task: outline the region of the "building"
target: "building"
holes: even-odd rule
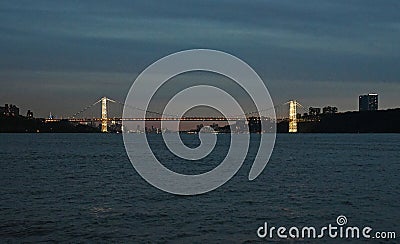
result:
[[[249,132],[252,133],[260,133],[261,131],[261,121],[259,117],[249,117],[248,120]]]
[[[321,112],[321,108],[317,108],[311,107],[309,109],[309,115],[312,116],[316,116],[320,114]]]
[[[378,94],[371,93],[367,95],[360,95],[359,98],[359,111],[373,111],[378,110]]]
[[[19,116],[19,108],[17,106],[10,104],[10,105],[6,103],[4,107],[0,107],[0,115],[6,116],[10,116],[14,117],[15,116]]]
[[[30,110],[28,110],[27,113],[26,117],[29,118],[34,118],[33,112]]]
[[[247,128],[248,128],[246,124],[246,120],[242,119],[244,120],[237,120],[233,128],[233,131],[236,133],[240,133],[248,131]]]
[[[333,114],[338,112],[338,108],[336,107],[327,106],[323,108],[323,114]]]

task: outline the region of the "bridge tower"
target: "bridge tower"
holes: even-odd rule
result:
[[[109,131],[107,129],[108,122],[107,113],[107,99],[106,97],[102,97],[101,100],[101,132],[105,132]]]
[[[297,108],[296,110],[297,102],[295,100],[291,100],[289,103],[289,133],[297,133]]]

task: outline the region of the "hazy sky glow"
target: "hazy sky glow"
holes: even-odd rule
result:
[[[400,107],[400,4],[398,0],[386,1],[367,0],[303,1],[250,1],[240,0],[218,1],[205,0],[199,1],[101,1],[6,1],[0,1],[0,104],[13,103],[25,110],[30,108],[39,116],[47,116],[50,111],[58,115],[71,115],[104,95],[123,101],[136,75],[157,59],[174,52],[194,48],[207,48],[221,50],[237,56],[247,62],[258,72],[265,82],[275,103],[281,103],[293,98],[308,106],[336,105],[341,111],[357,109],[358,94],[376,92],[380,94],[380,108]]]

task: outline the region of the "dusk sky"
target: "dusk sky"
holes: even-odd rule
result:
[[[400,107],[400,4],[399,0],[385,1],[370,0],[300,1],[250,1],[240,0],[218,1],[205,0],[197,1],[101,1],[14,1],[2,0],[0,6],[0,104],[11,103],[20,107],[24,113],[28,108],[35,112],[35,116],[44,117],[51,112],[59,116],[68,116],[104,96],[123,101],[134,79],[149,65],[163,56],[182,50],[197,48],[206,48],[224,51],[237,56],[251,65],[264,81],[276,105],[295,98],[305,106],[337,106],[339,111],[356,110],[358,106],[358,95],[373,92],[380,94],[380,109]]]

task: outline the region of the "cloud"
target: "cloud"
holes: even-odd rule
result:
[[[1,1],[0,9],[0,71],[8,76],[0,76],[0,84],[8,84],[15,72],[23,72],[96,73],[129,73],[136,74],[157,59],[174,52],[192,48],[210,48],[225,51],[243,59],[251,65],[266,79],[272,82],[274,87],[279,87],[282,81],[302,82],[311,86],[298,89],[299,94],[307,94],[312,87],[312,81],[318,80],[331,82],[346,87],[342,84],[378,82],[382,86],[386,83],[399,84],[400,44],[400,1],[346,0],[324,1],[317,0],[299,1],[282,0],[278,1],[213,0],[193,1],[96,1]],[[67,82],[84,86],[88,79],[78,78]],[[37,82],[33,75],[24,77],[24,82],[29,83]],[[99,81],[109,79],[108,75],[98,76]]]

